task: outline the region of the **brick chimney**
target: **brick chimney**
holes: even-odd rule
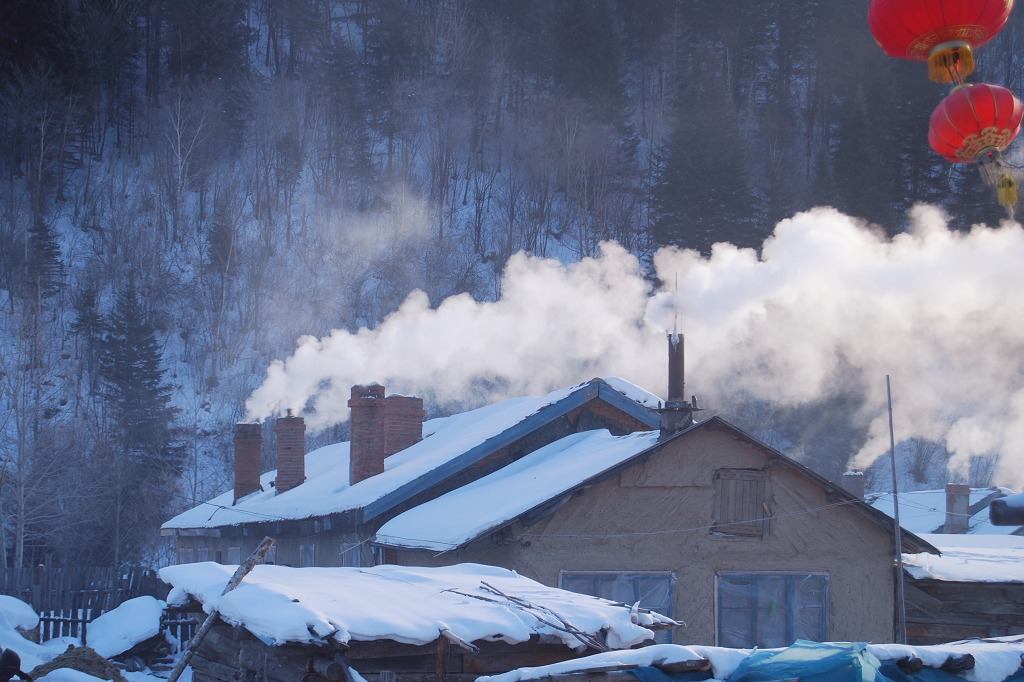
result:
[[[668,395],[664,406],[660,411],[660,423],[661,437],[664,438],[676,432],[694,424],[693,414],[698,408],[685,399],[684,349],[684,338],[682,334],[670,333],[668,337]]]
[[[234,504],[243,497],[260,489],[260,475],[262,436],[262,425],[254,423],[239,423],[235,425],[234,436]]]
[[[304,438],[305,426],[303,418],[292,416],[289,411],[288,416],[277,418],[274,429],[277,439],[278,468],[275,486],[278,494],[285,492],[300,485],[305,479],[304,465],[305,451],[305,443]]]
[[[842,475],[841,482],[841,487],[849,493],[859,499],[863,500],[865,493],[865,477],[862,471],[856,470],[848,470]]]
[[[969,511],[970,489],[969,485],[963,484],[946,484],[945,488],[946,496],[946,518],[943,531],[948,534],[959,534],[966,533],[969,527],[969,521],[970,515]]]
[[[421,440],[423,420],[425,415],[422,398],[394,395],[385,397],[385,387],[376,384],[353,386],[348,404],[351,409],[350,467],[349,478],[351,485],[384,471],[384,459],[389,456]]]

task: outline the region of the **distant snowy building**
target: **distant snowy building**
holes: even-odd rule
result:
[[[977,488],[949,483],[945,489],[901,492],[898,497],[901,526],[919,534],[940,550],[941,556],[906,552],[903,557],[907,583],[907,632],[912,642],[930,642],[1024,634],[1024,536],[1024,528],[1018,525],[1000,525],[991,523],[990,508],[993,502],[1016,499],[1010,490],[995,487]],[[873,507],[891,516],[895,513],[892,493],[880,493],[867,496]]]
[[[1024,535],[1024,527],[1017,525],[993,525],[990,516],[990,507],[993,502],[1005,498],[1014,492],[1008,489],[997,487],[971,487],[959,484],[947,484],[944,489],[899,492],[899,513],[901,526],[918,534],[981,534]],[[893,494],[884,492],[866,495],[866,500],[875,508],[890,516],[895,514]]]

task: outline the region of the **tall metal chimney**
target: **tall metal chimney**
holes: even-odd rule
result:
[[[682,334],[673,332],[668,335],[668,393],[666,403],[660,411],[660,422],[661,438],[667,437],[694,424],[693,413],[699,409],[685,399],[684,346],[684,338]]]
[[[668,341],[668,383],[667,406],[679,406],[686,403],[685,390],[684,345],[683,334],[671,333],[667,335]]]

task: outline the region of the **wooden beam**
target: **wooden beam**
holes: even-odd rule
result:
[[[436,682],[445,682],[449,645],[449,641],[443,637],[438,637],[436,644],[436,667],[435,678]]]
[[[442,637],[463,649],[474,654],[479,654],[480,651],[478,647],[466,640],[456,635],[447,627],[444,627],[439,630]]]
[[[214,608],[204,622],[190,639],[188,647],[179,659],[168,678],[168,682],[176,682],[195,653],[202,641],[213,626],[218,616],[218,611]],[[274,544],[274,540],[266,536],[259,545],[243,564],[239,566],[228,582],[223,591],[222,596],[235,589],[242,580],[257,564],[261,562]]]

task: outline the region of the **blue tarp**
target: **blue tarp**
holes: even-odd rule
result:
[[[965,677],[933,668],[925,668],[915,673],[903,670],[893,661],[881,662],[866,650],[866,643],[819,643],[801,640],[784,650],[763,651],[755,650],[743,660],[727,680],[731,682],[766,682],[798,677],[805,682],[964,682]],[[655,667],[644,666],[630,671],[641,682],[688,682],[714,679],[711,672],[700,672],[668,674]],[[1002,681],[1005,682],[1024,682],[1024,667]]]
[[[866,644],[856,643],[819,643],[800,640],[782,651],[755,651],[744,659],[729,678],[729,682],[764,682],[789,678],[800,678],[806,682],[891,682],[879,672],[880,663],[877,658],[866,651]]]

